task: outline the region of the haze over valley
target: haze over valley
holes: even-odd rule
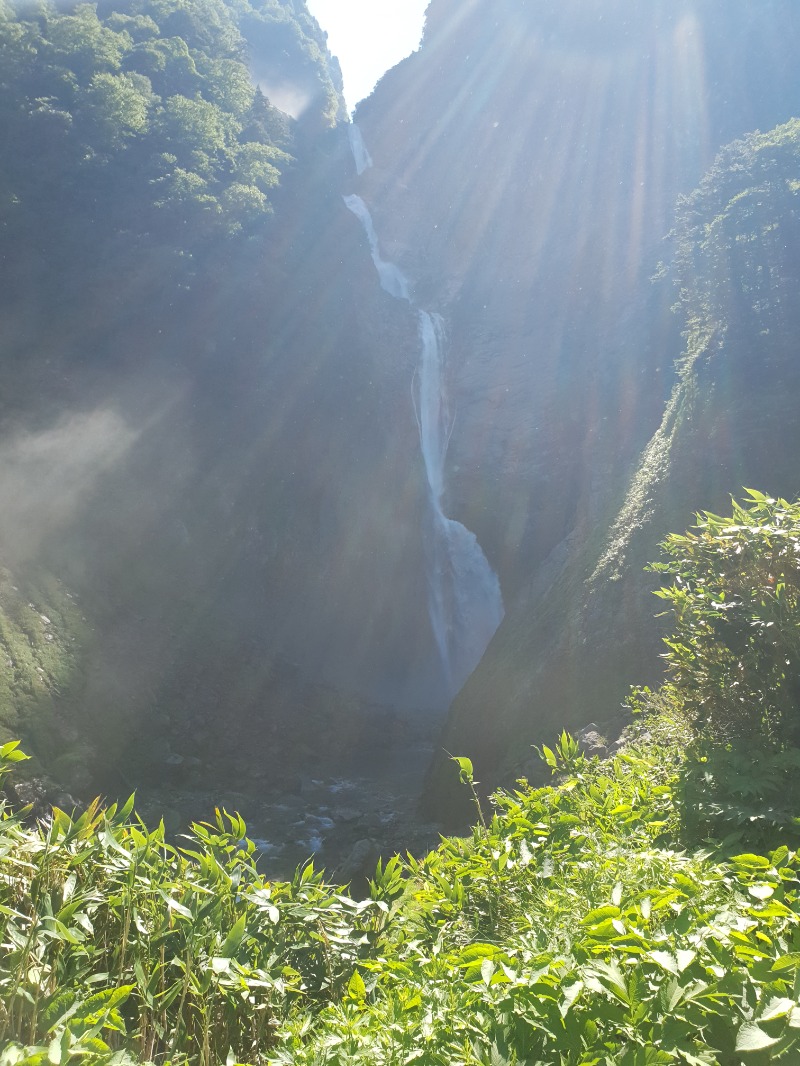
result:
[[[3,4],[0,199],[3,338],[0,376],[0,740],[21,737],[42,797],[140,794],[143,809],[176,831],[217,802],[243,811],[275,872],[316,853],[333,868],[359,874],[380,852],[427,846],[441,824],[463,825],[470,806],[443,751],[469,753],[483,789],[539,773],[530,746],[594,722],[611,744],[626,723],[629,686],[663,677],[654,580],[642,573],[663,538],[752,485],[791,500],[798,492],[797,373],[799,18],[790,0],[731,6],[719,0],[431,0],[420,47],[387,72],[350,119],[339,65],[303,0],[101,0],[96,4]]]

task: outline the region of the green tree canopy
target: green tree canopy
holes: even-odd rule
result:
[[[317,108],[324,121],[333,122],[342,107],[321,33],[302,5],[288,0],[260,3],[241,0],[109,0],[57,7],[48,1],[18,5],[0,0],[0,142],[12,147],[0,160],[0,223],[8,241],[41,231],[50,243],[65,231],[100,253],[104,234],[130,233],[137,242],[163,239],[165,232],[189,251],[203,241],[253,231],[271,217],[273,193],[291,159],[293,121],[269,104],[250,73],[277,54],[275,73],[283,77],[287,68],[316,86]]]

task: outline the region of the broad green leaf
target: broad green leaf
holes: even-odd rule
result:
[[[754,854],[746,853],[735,856],[731,859],[731,863],[736,866],[746,869],[756,869],[760,870],[769,869],[770,865],[770,861],[764,857]]]
[[[489,1057],[487,1066],[511,1066],[511,1061],[503,1051],[499,1047],[496,1042],[492,1044],[489,1053]],[[478,1053],[477,1045],[474,1050]],[[481,1061],[486,1061],[483,1057]]]
[[[587,925],[594,925],[606,920],[619,917],[621,913],[619,906],[609,906],[592,909],[582,920],[582,924]]]
[[[499,954],[505,957],[505,953],[497,945],[483,942],[479,942],[466,946],[459,954],[459,963],[470,963],[482,958],[496,958]]]
[[[753,1023],[744,1023],[738,1031],[735,1047],[736,1051],[744,1053],[760,1051],[773,1046],[779,1042],[779,1038],[772,1037],[757,1025]]]
[[[783,997],[772,997],[758,1017],[759,1022],[767,1022],[787,1015],[796,1005],[794,1000]]]
[[[69,901],[75,889],[77,882],[77,874],[73,872],[68,875],[65,881],[63,888],[62,897],[65,904]]]
[[[792,919],[794,916],[794,912],[784,904],[772,898],[768,903],[751,912],[761,920],[774,917],[787,918]]]
[[[664,951],[657,950],[649,952],[647,956],[663,969],[677,977],[680,973],[678,961],[672,954]]]
[[[19,750],[20,740],[12,740],[0,746],[0,762],[5,761],[14,763],[27,760],[31,757],[26,755],[23,751]]]
[[[604,990],[610,992],[623,1003],[628,1004],[630,1000],[627,986],[622,972],[615,963],[595,963],[595,968],[586,972],[585,981],[587,986],[599,991]]]
[[[563,994],[559,1009],[562,1016],[564,1018],[581,994],[585,986],[583,981],[578,980],[570,985],[564,987]]]
[[[246,925],[246,915],[242,915],[230,930],[220,951],[220,956],[230,958],[235,954],[241,944],[245,933]]]
[[[778,868],[786,864],[789,858],[789,849],[784,845],[770,854],[770,861],[773,866]]]
[[[784,955],[775,960],[772,966],[772,971],[780,971],[800,968],[800,952],[792,952]]]
[[[694,950],[678,950],[676,953],[676,958],[679,972],[683,973],[692,963],[695,959],[697,954]]]
[[[160,888],[159,892],[165,901],[169,909],[190,920],[193,918],[192,912],[184,905],[172,897],[164,890]]]
[[[555,754],[551,748],[543,744],[541,750],[541,754],[544,762],[553,769],[557,768],[557,760]]]
[[[672,978],[663,982],[659,991],[659,1000],[662,1006],[664,1013],[668,1015],[672,1013],[677,1005],[684,999],[684,990],[679,984],[676,978]]]
[[[472,780],[474,775],[473,764],[469,758],[456,756],[451,756],[452,761],[456,763],[458,767],[462,781],[466,783]]]
[[[667,1066],[675,1061],[673,1055],[654,1047],[632,1049],[623,1056],[620,1060],[620,1066]]]
[[[77,935],[56,918],[52,917],[47,917],[43,920],[51,923],[52,927],[48,929],[51,935],[58,940],[65,941],[73,945],[79,945],[83,943],[84,938]]]
[[[67,1061],[69,1057],[69,1031],[66,1029],[64,1033],[52,1039],[48,1047],[47,1060],[53,1066],[60,1066],[61,1063]]]
[[[131,855],[116,838],[111,827],[107,825],[98,834],[100,838],[106,845],[109,849],[114,851],[129,860]]]
[[[677,1051],[689,1066],[715,1066],[718,1062],[717,1056],[710,1052],[704,1057],[699,1056],[682,1048]]]

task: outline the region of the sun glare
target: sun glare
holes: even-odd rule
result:
[[[419,46],[427,0],[309,0],[308,8],[328,35],[328,43],[331,53],[338,58],[342,69],[347,106],[352,109],[362,99],[368,95],[385,71],[395,65]]]

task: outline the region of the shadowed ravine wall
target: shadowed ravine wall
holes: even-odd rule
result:
[[[656,677],[658,641],[642,566],[668,528],[686,526],[694,507],[717,506],[744,481],[791,496],[758,412],[719,387],[715,352],[732,350],[729,334],[696,361],[701,407],[669,409],[676,431],[658,507],[647,508],[648,532],[592,577],[677,381],[673,364],[685,349],[669,283],[652,284],[678,195],[694,189],[720,146],[756,127],[768,129],[800,110],[799,21],[790,0],[749,5],[710,0],[558,3],[527,0],[432,0],[421,49],[385,76],[356,115],[375,165],[357,178],[343,126],[327,129],[321,104],[290,128],[293,163],[282,175],[268,226],[213,254],[187,283],[172,258],[122,256],[113,275],[75,260],[65,235],[49,261],[37,245],[6,264],[2,501],[0,528],[5,563],[48,568],[79,596],[88,629],[73,652],[69,708],[80,705],[97,728],[97,761],[114,760],[134,733],[155,738],[143,761],[161,759],[169,744],[198,736],[228,775],[240,773],[241,758],[275,773],[353,748],[373,703],[427,708],[441,701],[420,538],[426,490],[410,393],[419,350],[415,315],[380,289],[364,235],[341,196],[358,192],[372,211],[383,250],[414,282],[414,302],[447,320],[446,370],[454,417],[442,509],[475,532],[501,582],[508,617],[452,708],[444,743],[472,757],[486,787],[526,764],[529,744],[561,727],[614,716],[629,682]],[[746,388],[762,387],[785,430],[792,402],[759,374]],[[436,770],[428,805],[439,813],[452,799]],[[22,508],[18,486],[45,468],[49,473]],[[788,338],[774,366],[790,365]]]
[[[450,324],[450,372],[457,410],[447,470],[448,511],[475,530],[501,580],[508,613],[486,655],[452,706],[442,746],[471,756],[486,788],[530,765],[528,744],[592,720],[617,720],[629,684],[659,677],[659,645],[648,581],[640,570],[670,527],[683,528],[699,506],[723,506],[726,494],[775,470],[733,434],[706,427],[698,439],[683,433],[667,477],[663,507],[627,563],[627,581],[603,572],[588,584],[648,440],[659,425],[675,379],[673,365],[684,349],[682,316],[672,314],[673,288],[650,280],[663,257],[677,198],[693,189],[721,146],[755,128],[768,129],[800,109],[800,82],[791,56],[800,26],[786,2],[755,9],[698,0],[651,4],[450,3],[433,0],[421,49],[387,75],[356,115],[375,164],[359,183],[390,255],[415,277],[428,305],[442,312]],[[433,773],[426,809],[436,812],[454,801],[444,757]]]

